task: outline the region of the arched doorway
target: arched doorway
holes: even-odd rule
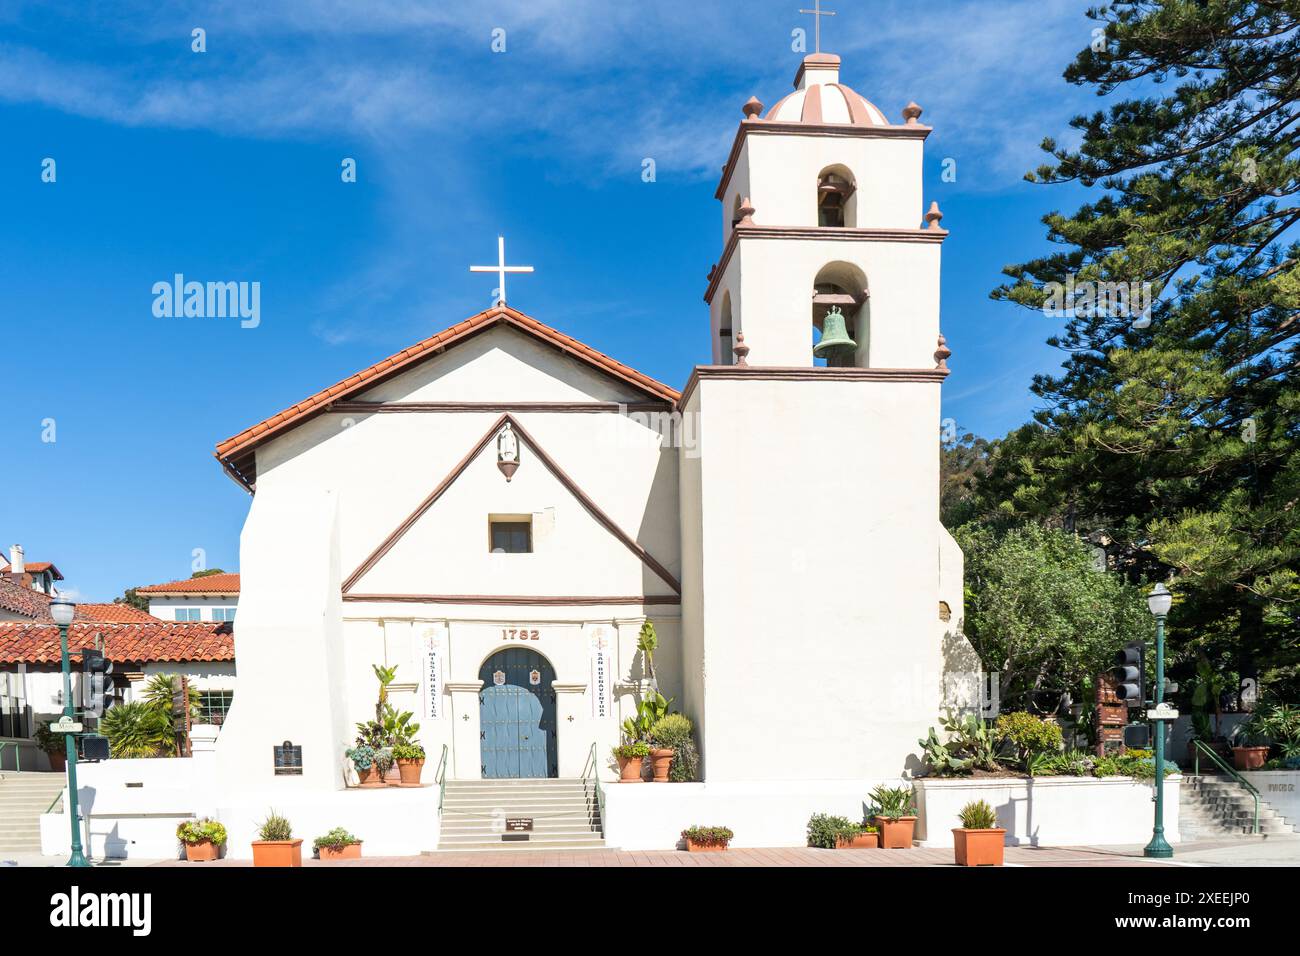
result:
[[[540,653],[524,648],[508,648],[490,656],[480,668],[479,677],[483,682],[480,698],[481,761],[483,778],[537,778],[558,776],[555,693],[553,687],[555,675],[551,664]]]

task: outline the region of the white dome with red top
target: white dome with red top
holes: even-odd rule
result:
[[[882,111],[864,97],[846,85],[839,83],[840,58],[835,54],[815,53],[805,57],[795,78],[795,91],[778,101],[764,117],[767,121],[787,123],[803,123],[817,125],[885,126],[890,125]]]

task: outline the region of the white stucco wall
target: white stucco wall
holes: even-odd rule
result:
[[[162,620],[169,621],[176,621],[176,609],[181,608],[196,608],[200,610],[202,621],[214,621],[214,610],[236,609],[238,605],[238,595],[189,595],[167,594],[148,594],[148,613]]]

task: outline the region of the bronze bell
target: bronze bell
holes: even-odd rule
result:
[[[816,357],[825,358],[829,361],[851,357],[856,352],[857,344],[848,334],[845,317],[837,306],[832,306],[823,320],[822,337],[813,350]]]

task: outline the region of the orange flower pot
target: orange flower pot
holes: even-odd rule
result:
[[[669,774],[674,752],[670,747],[666,749],[652,749],[650,753],[653,770],[653,782],[669,782]]]
[[[323,846],[319,848],[319,860],[328,861],[361,858],[361,842],[346,844],[338,848]]]
[[[875,849],[880,847],[879,833],[863,833],[849,839],[841,837],[837,839],[836,849]]]
[[[617,757],[620,768],[620,782],[640,783],[644,757]]]
[[[409,787],[418,787],[420,783],[424,758],[406,760],[398,760],[397,763],[401,785]]]
[[[1001,828],[987,829],[974,829],[954,828],[952,832],[954,836],[955,863],[960,866],[999,866],[1003,865],[1006,830]]]
[[[206,862],[215,860],[219,858],[219,847],[210,840],[205,840],[192,844],[188,843],[184,844],[186,860],[190,862]]]
[[[728,846],[725,844],[703,844],[687,838],[687,848],[688,852],[722,852],[727,850]]]
[[[360,787],[371,788],[382,787],[386,785],[377,765],[372,763],[370,767],[364,770],[357,769]]]
[[[288,841],[252,841],[254,867],[302,867],[302,838]]]
[[[56,772],[64,772],[66,769],[66,755],[61,753],[52,753],[47,755],[50,763],[51,771]]]
[[[916,816],[907,816],[894,819],[877,816],[876,822],[879,829],[880,847],[888,849],[911,849]]]
[[[1269,746],[1252,746],[1250,747],[1232,747],[1232,756],[1235,769],[1240,770],[1257,770],[1263,767],[1267,761]]]

